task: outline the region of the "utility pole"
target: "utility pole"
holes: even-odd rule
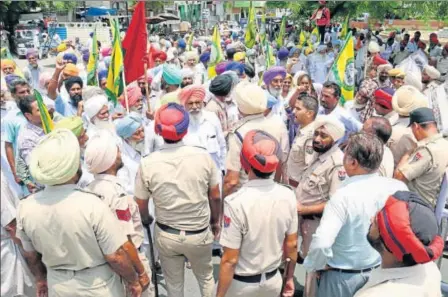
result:
[[[128,10],[128,3],[129,2],[125,1],[126,16],[126,23],[127,27],[129,27],[129,23]]]

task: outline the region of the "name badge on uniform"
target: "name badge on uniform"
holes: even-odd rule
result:
[[[224,216],[224,228],[228,228],[230,225],[231,221],[230,217],[229,217],[225,215]]]
[[[311,146],[306,146],[305,151],[307,154],[312,154],[313,152],[313,147]]]
[[[130,221],[131,217],[131,215],[129,207],[127,209],[123,210],[116,209],[117,218],[122,221]]]
[[[346,176],[346,171],[344,170],[339,170],[338,173],[338,177],[340,181],[341,181],[345,180]]]

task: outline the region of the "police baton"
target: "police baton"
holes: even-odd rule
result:
[[[286,258],[285,263],[285,269],[283,273],[282,280],[282,285],[279,297],[281,297],[283,296],[283,292],[286,285],[287,277],[291,268],[291,260],[290,258]]]
[[[151,278],[154,285],[155,297],[158,297],[158,286],[156,269],[156,265],[154,253],[154,248],[152,240],[150,225],[151,224],[145,224],[143,225],[146,230],[148,235],[149,245],[150,254],[151,262],[152,278]]]

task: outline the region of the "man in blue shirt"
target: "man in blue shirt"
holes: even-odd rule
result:
[[[383,145],[379,138],[373,135],[364,133],[358,133],[350,137],[345,152],[343,164],[349,178],[345,181],[326,204],[320,224],[313,237],[308,254],[304,262],[304,267],[309,271],[320,271],[320,280],[316,297],[330,296],[335,297],[352,297],[367,281],[371,270],[381,263],[380,255],[370,245],[366,237],[370,224],[370,220],[384,205],[388,197],[397,191],[407,191],[407,186],[402,182],[389,178],[381,177],[376,173],[382,161],[383,151]]]

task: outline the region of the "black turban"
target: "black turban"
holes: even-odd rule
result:
[[[227,96],[230,92],[232,88],[232,85],[233,81],[231,76],[226,74],[222,75],[220,75],[214,78],[211,82],[209,87],[209,91],[216,96]]]
[[[82,79],[78,76],[74,76],[69,78],[64,81],[65,87],[67,91],[68,92],[75,83],[79,84],[82,89],[83,87],[83,83]]]
[[[246,75],[250,77],[248,78],[254,78],[255,76],[255,71],[253,67],[251,65],[245,64],[244,66],[244,70]]]

